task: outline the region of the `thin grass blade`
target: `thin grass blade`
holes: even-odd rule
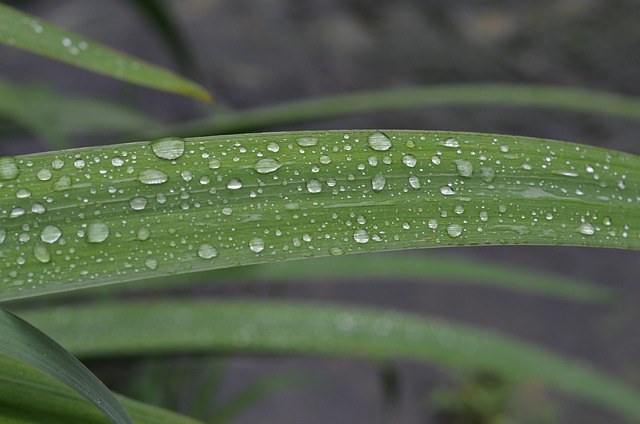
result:
[[[194,97],[203,100],[210,100],[210,94],[202,87],[177,75],[172,72],[102,45],[83,36],[52,25],[38,18],[24,13],[0,3],[0,42],[8,45],[117,79],[152,88]]]
[[[74,390],[94,405],[107,417],[113,422],[119,424],[132,424],[131,418],[110,391],[79,361],[51,339],[28,323],[4,309],[0,309],[0,354],[19,360],[41,370]]]
[[[0,185],[0,300],[159,276],[283,260],[413,248],[510,244],[569,245],[640,249],[640,156],[591,147],[531,138],[464,133],[368,130],[277,133],[155,141],[0,158]]]
[[[82,357],[96,357],[171,353],[189,351],[204,352],[223,351],[289,354],[324,355],[380,360],[399,357],[431,362],[456,369],[480,369],[492,371],[511,379],[538,382],[599,405],[634,420],[640,419],[640,393],[636,388],[597,371],[586,365],[525,343],[513,340],[489,331],[476,329],[440,319],[421,317],[409,314],[371,309],[290,304],[282,302],[243,302],[168,301],[164,302],[107,303],[24,312],[22,316],[45,331],[71,351]]]

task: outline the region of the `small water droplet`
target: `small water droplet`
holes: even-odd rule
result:
[[[306,137],[301,137],[296,139],[296,143],[301,146],[304,147],[309,147],[314,146],[318,144],[318,138],[314,137],[304,136]]]
[[[202,244],[198,249],[198,256],[203,259],[210,259],[214,258],[218,256],[218,252],[216,248],[209,244]]]
[[[57,226],[53,225],[47,225],[42,231],[40,235],[41,240],[46,243],[52,244],[59,240],[62,234],[62,232]]]
[[[470,177],[472,176],[473,168],[472,164],[468,161],[463,159],[459,159],[454,161],[455,164],[457,168],[458,173],[463,177]]]
[[[216,169],[220,168],[221,164],[220,160],[216,159],[211,159],[209,162],[208,167],[211,169]]]
[[[464,213],[464,207],[461,205],[456,205],[454,208],[454,212],[459,215]]]
[[[141,196],[137,196],[133,198],[129,201],[131,208],[135,210],[142,210],[146,207],[147,203],[148,202],[146,198]]]
[[[329,252],[331,256],[339,256],[344,254],[344,250],[341,248],[336,246],[329,248]]]
[[[447,233],[450,237],[455,238],[461,235],[462,233],[462,227],[458,224],[451,224],[447,226]]]
[[[11,180],[17,178],[20,172],[16,162],[15,158],[11,157],[0,157],[0,180]]]
[[[455,193],[453,189],[449,186],[441,186],[440,189],[441,194],[446,195],[454,195]]]
[[[369,233],[365,230],[364,229],[360,229],[356,231],[355,232],[353,236],[354,240],[358,243],[363,244],[367,243],[370,239]]]
[[[486,182],[491,183],[493,180],[495,176],[495,172],[493,168],[487,167],[483,167],[480,169],[481,173],[481,178]]]
[[[582,223],[577,229],[578,232],[584,235],[592,235],[595,233],[595,229],[592,224],[588,223]]]
[[[243,185],[241,180],[237,178],[234,177],[229,180],[226,186],[228,189],[233,190],[237,190],[241,188],[242,188]]]
[[[454,138],[449,138],[445,140],[442,142],[438,144],[440,144],[447,147],[453,147],[455,148],[460,146],[459,141]]]
[[[374,191],[380,191],[385,187],[386,181],[385,177],[381,175],[376,175],[372,180],[372,187]]]
[[[481,211],[479,214],[481,221],[485,222],[489,219],[487,211]]]
[[[16,218],[21,216],[25,214],[26,212],[23,208],[17,207],[12,209],[9,215],[10,218]]]
[[[152,258],[149,258],[145,260],[145,264],[150,270],[154,270],[157,269],[158,265],[158,261],[157,260]]]
[[[258,253],[264,250],[264,240],[258,237],[255,237],[250,240],[249,246],[252,251],[256,253]]]
[[[306,185],[308,192],[313,193],[319,193],[322,189],[322,182],[316,179],[310,179],[306,184]]]
[[[438,223],[436,219],[434,218],[432,218],[428,220],[428,227],[433,230],[437,229],[438,227]]]
[[[91,243],[99,243],[105,241],[108,237],[110,232],[109,227],[106,223],[102,222],[94,222],[89,224],[87,232],[87,241]]]
[[[28,189],[24,188],[20,189],[16,192],[16,197],[22,199],[31,197],[31,193]]]
[[[139,174],[139,179],[141,183],[148,185],[155,185],[162,184],[168,181],[168,177],[167,174],[160,170],[151,168],[142,170]]]
[[[0,243],[1,245],[4,241],[6,237],[6,230],[2,229],[0,229]]]
[[[279,144],[275,142],[271,142],[267,144],[267,149],[272,152],[278,152],[280,148]]]
[[[409,183],[411,187],[415,189],[419,189],[421,188],[421,184],[419,178],[416,176],[410,176],[409,179]]]
[[[51,259],[50,253],[46,247],[41,245],[36,245],[33,250],[34,256],[36,259],[42,263],[49,263]]]
[[[41,214],[46,212],[46,208],[43,204],[39,203],[34,203],[31,208],[32,213]]]
[[[37,178],[42,181],[47,181],[51,179],[52,177],[52,172],[48,169],[44,168],[40,170],[39,170],[37,174]]]
[[[55,158],[51,163],[52,167],[56,170],[59,170],[63,168],[65,164],[64,161],[59,158]]]
[[[61,176],[53,185],[53,189],[57,191],[62,191],[70,188],[71,186],[71,181],[70,177],[66,176]]]
[[[263,158],[254,163],[254,168],[258,173],[265,174],[269,173],[274,172],[279,169],[282,165],[275,159],[271,158]]]
[[[417,162],[417,161],[416,157],[410,154],[407,154],[403,156],[402,161],[405,165],[412,168],[416,166]]]
[[[112,158],[111,162],[113,166],[118,167],[122,166],[124,164],[124,160],[121,157],[117,156],[113,158]]]
[[[382,132],[378,131],[369,135],[368,140],[369,145],[373,150],[380,151],[384,151],[388,150],[392,147],[392,143],[388,136]]]
[[[169,160],[174,160],[179,158],[184,154],[185,143],[183,139],[174,137],[169,137],[167,138],[163,138],[152,142],[151,145],[153,151],[158,158]]]
[[[146,228],[143,227],[138,230],[136,235],[137,239],[142,241],[147,240],[150,236],[150,231]]]
[[[431,162],[435,165],[439,165],[441,162],[441,160],[439,156],[434,155],[434,156],[431,157]]]

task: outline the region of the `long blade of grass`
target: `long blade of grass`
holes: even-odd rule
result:
[[[502,244],[576,245],[640,249],[640,204],[639,200],[640,157],[604,149],[531,138],[463,133],[371,130],[282,133],[179,139],[52,152],[0,159],[0,269],[0,300],[165,275],[290,259],[414,248]]]
[[[587,366],[522,342],[515,341],[490,331],[480,330],[439,319],[420,317],[409,314],[370,309],[289,304],[282,302],[242,302],[167,301],[148,303],[143,302],[94,304],[76,307],[65,307],[22,313],[23,317],[41,328],[68,349],[83,357],[119,355],[137,355],[195,351],[205,352],[218,351],[327,355],[380,360],[399,357],[433,362],[446,367],[490,370],[511,379],[540,382],[562,391],[595,403],[635,420],[640,419],[640,393],[634,388]]]
[[[119,134],[136,131],[152,126],[159,125],[154,119],[135,109],[118,104],[77,96],[61,95],[48,87],[40,85],[24,85],[9,83],[0,79],[0,115],[9,118],[52,144],[56,148],[68,147],[70,138],[73,134],[89,134],[93,133],[108,134]]]
[[[0,42],[14,47],[44,56],[117,79],[152,88],[194,97],[203,100],[210,100],[210,94],[202,87],[177,75],[172,72],[102,45],[85,37],[52,25],[38,18],[24,13],[0,3]]]
[[[240,111],[216,111],[209,117],[170,128],[171,134],[191,136],[259,131],[290,124],[309,122],[334,117],[380,111],[402,110],[421,107],[446,106],[516,106],[555,109],[600,115],[607,115],[640,121],[640,99],[619,94],[585,89],[555,86],[514,85],[502,84],[451,84],[395,89],[384,89],[321,97]],[[168,134],[166,129],[154,129],[143,134],[147,136],[158,136]]]
[[[122,424],[132,423],[131,418],[110,391],[79,361],[51,339],[28,323],[4,309],[0,309],[0,354],[17,359],[43,371],[73,389],[98,408],[107,417],[115,423]]]
[[[0,419],[3,423],[22,424],[44,423],[49,424],[68,424],[72,423],[93,424],[106,424],[111,422],[108,418],[79,394],[47,374],[22,362],[0,354]],[[201,422],[174,413],[121,396],[116,396],[130,414],[135,424],[198,424]]]

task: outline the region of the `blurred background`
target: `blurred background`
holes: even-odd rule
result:
[[[496,83],[547,84],[603,90],[640,97],[640,4],[632,0],[477,1],[461,0],[200,0],[162,1],[174,30],[162,33],[142,0],[60,0],[55,2],[31,0],[6,3],[134,55],[178,71],[199,81],[216,95],[216,104],[207,104],[122,83],[6,47],[0,48],[0,78],[13,84],[36,85],[68,95],[85,96],[134,108],[165,127],[234,109],[242,110],[300,99],[372,89],[397,88],[453,83]],[[384,365],[328,358],[245,357],[184,357],[147,360],[93,361],[90,366],[113,389],[189,413],[199,408],[204,415],[211,404],[219,408],[243,393],[249,394],[228,423],[506,423],[623,422],[606,412],[534,386],[509,386],[490,375],[456,375],[436,367],[398,359]],[[196,290],[197,295],[223,297],[270,297],[377,306],[454,319],[505,333],[590,362],[640,388],[640,336],[637,325],[640,315],[640,258],[637,252],[563,247],[506,246],[417,252],[422,255],[472,256],[483,260],[543,270],[615,288],[621,298],[612,306],[596,306],[490,289],[408,281],[359,281],[348,284],[318,281],[311,284],[263,285],[204,285]],[[277,127],[268,130],[377,128],[455,130],[533,136],[582,143],[640,154],[640,124],[620,118],[527,108],[488,106],[455,106],[371,113]],[[498,404],[508,398],[511,421],[457,421],[444,406],[454,399],[473,398],[475,392]],[[27,153],[58,148],[2,119],[0,155]],[[71,136],[70,146],[88,145],[137,140],[142,131],[104,131]],[[272,378],[263,391],[246,392],[265,378]],[[283,374],[298,376],[293,380],[277,380]]]

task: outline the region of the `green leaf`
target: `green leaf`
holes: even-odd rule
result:
[[[512,379],[539,382],[607,408],[634,420],[640,419],[640,394],[635,388],[571,359],[567,359],[529,344],[512,340],[489,331],[480,330],[438,319],[372,309],[287,304],[283,302],[241,302],[168,301],[148,303],[143,302],[94,304],[75,307],[63,307],[22,313],[23,317],[39,326],[69,350],[83,357],[157,354],[190,351],[203,352],[222,351],[343,356],[379,360],[399,357],[432,362],[447,367],[488,370]]]
[[[17,359],[43,371],[73,389],[93,404],[115,423],[122,424],[132,423],[131,419],[112,393],[80,362],[51,339],[34,327],[4,309],[0,309],[0,354]]]
[[[0,419],[3,423],[20,424],[44,423],[49,424],[105,424],[111,422],[107,417],[80,395],[49,375],[18,360],[0,354]],[[198,421],[152,406],[144,404],[122,396],[116,396],[129,413],[136,424],[200,424]]]
[[[0,270],[0,299],[9,299],[157,276],[281,260],[411,248],[505,244],[574,245],[640,249],[640,221],[639,204],[640,158],[634,155],[585,146],[531,138],[464,133],[368,130],[279,133],[164,140],[0,158]]]
[[[210,95],[204,88],[169,71],[112,49],[82,36],[52,25],[42,20],[0,3],[0,42],[18,48],[114,78],[152,88],[185,95],[204,100],[210,100]]]
[[[640,121],[640,99],[619,94],[584,89],[555,86],[518,85],[500,84],[449,84],[395,89],[382,89],[315,98],[256,108],[243,111],[226,111],[216,108],[210,117],[173,127],[169,131],[174,135],[200,135],[223,134],[258,131],[285,125],[315,121],[328,118],[381,111],[401,110],[424,107],[476,106],[480,105],[497,106],[515,106],[553,109],[612,116]],[[148,136],[156,136],[168,134],[166,129],[153,129],[142,133]]]
[[[49,87],[40,85],[24,85],[12,84],[0,79],[0,115],[9,118],[59,148],[69,146],[70,137],[75,134],[89,134],[93,133],[108,134],[115,134],[135,131],[154,126],[159,125],[154,119],[133,108],[118,104],[77,96],[61,95]]]

